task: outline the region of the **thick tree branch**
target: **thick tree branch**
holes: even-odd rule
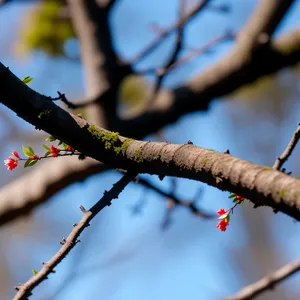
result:
[[[250,300],[259,295],[267,290],[273,289],[277,284],[286,279],[300,270],[300,260],[293,262],[286,265],[281,268],[273,273],[272,273],[256,282],[244,288],[239,292],[235,295],[227,298],[224,300]]]
[[[251,200],[256,206],[267,205],[300,221],[300,180],[272,169],[261,166],[221,153],[194,146],[190,144],[180,145],[165,143],[146,142],[124,138],[116,133],[112,133],[89,123],[83,119],[68,113],[53,103],[49,98],[39,94],[28,87],[0,63],[1,92],[0,101],[18,114],[18,116],[78,150],[86,155],[111,166],[128,170],[132,172],[154,174],[162,176],[173,176],[197,180],[219,188],[223,190],[228,190]]]
[[[15,287],[18,291],[18,292],[13,299],[16,300],[27,299],[31,294],[32,290],[48,277],[52,273],[54,272],[54,268],[60,263],[75,246],[79,242],[78,238],[85,228],[89,226],[89,222],[103,209],[107,206],[110,206],[112,200],[117,198],[123,190],[130,182],[134,177],[132,174],[126,174],[116,183],[113,186],[109,191],[105,191],[103,197],[92,207],[88,210],[85,210],[83,206],[80,207],[83,213],[83,216],[80,221],[76,224],[74,224],[74,228],[66,239],[62,238],[61,242],[62,246],[59,250],[48,262],[44,263],[42,269],[38,273],[33,276],[25,283],[19,285]]]
[[[251,57],[245,61],[239,62],[239,55],[234,53],[224,58],[214,66],[208,69],[182,86],[173,90],[165,90],[160,93],[149,109],[127,119],[121,121],[112,128],[122,133],[122,134],[136,138],[141,138],[147,135],[155,132],[167,125],[176,122],[179,118],[188,113],[195,111],[203,111],[207,110],[209,105],[215,98],[225,96],[245,85],[263,77],[274,73],[286,67],[296,65],[300,60],[300,27],[276,39],[264,53],[263,55],[256,55]]]
[[[89,1],[81,0],[67,0],[71,14],[71,18],[80,42],[81,52],[81,56],[85,72],[85,76],[87,88],[87,98],[96,100],[94,104],[89,102],[88,119],[106,128],[110,128],[111,124],[116,117],[118,88],[120,83],[124,77],[132,73],[131,66],[122,64],[116,53],[114,47],[109,22],[109,16],[110,10],[115,1],[100,1],[93,0]],[[104,92],[106,92],[106,97],[101,97]]]
[[[131,137],[135,137],[140,138],[161,128],[167,124],[174,122],[183,115],[191,111],[207,109],[208,105],[214,97],[224,96],[238,88],[261,77],[278,71],[285,67],[293,65],[300,61],[300,28],[289,33],[285,34],[272,42],[270,46],[263,58],[253,57],[246,63],[237,68],[234,63],[235,59],[233,55],[229,55],[230,61],[223,60],[225,67],[222,67],[222,62],[218,63],[216,67],[212,67],[201,75],[196,76],[189,89],[189,83],[184,86],[173,91],[164,91],[155,102],[149,111],[144,112],[138,116],[129,120],[125,120],[113,126],[114,130],[117,130]],[[15,192],[9,196],[4,188],[0,194],[2,200],[0,220],[10,221],[10,216],[16,217],[18,213],[24,214],[40,203],[43,203],[49,195],[47,192],[44,198],[42,194],[34,196],[29,192],[26,197],[25,193],[18,192],[24,187],[22,180],[18,180],[11,184],[11,191]],[[51,181],[53,193],[65,187],[72,182],[75,182],[78,176],[70,177],[70,173],[66,168],[56,169],[61,170],[57,176],[57,182],[54,177]],[[87,169],[83,169],[77,175],[84,175],[78,179],[83,179],[85,173],[87,177],[94,172],[94,168],[87,167]],[[26,175],[28,178],[25,182],[35,182],[35,171]],[[198,84],[198,91],[195,91],[192,86]],[[40,176],[49,176],[49,173],[42,172]],[[58,167],[59,162],[55,161],[54,166]],[[21,204],[25,206],[25,210],[20,207]],[[46,186],[46,191],[50,189]],[[16,202],[16,206],[11,204]],[[32,207],[31,203],[36,203]],[[223,70],[220,74],[219,70]]]
[[[84,180],[93,174],[98,173],[107,169],[107,166],[95,161],[88,159],[84,161],[79,161],[78,158],[72,157],[64,157],[63,164],[60,158],[45,162],[40,166],[16,180],[4,186],[0,191],[0,226],[1,226],[21,216],[30,214],[34,208],[46,202],[52,196],[65,187],[75,182]],[[34,183],[34,189],[32,187]]]
[[[226,95],[246,84],[254,81],[261,77],[275,72],[285,67],[296,64],[300,61],[300,29],[297,29],[271,43],[271,36],[293,1],[282,1],[264,0],[259,2],[257,8],[250,18],[248,22],[240,32],[236,43],[231,52],[214,65],[198,75],[184,85],[171,91],[164,91],[159,95],[148,110],[140,113],[136,116],[122,122],[116,127],[116,131],[122,128],[122,134],[138,138],[154,132],[166,125],[174,122],[183,115],[190,112],[198,110],[207,110],[210,103],[213,99]],[[151,120],[156,119],[155,125]]]

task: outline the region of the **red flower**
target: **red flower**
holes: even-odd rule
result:
[[[53,157],[57,157],[60,151],[61,150],[53,145],[52,144],[50,150]]]
[[[69,151],[74,152],[75,150],[73,147],[69,146],[68,146],[66,150]]]
[[[20,159],[20,157],[18,153],[19,152],[13,151],[12,152],[12,156],[13,154],[16,158]]]
[[[236,199],[239,204],[243,202],[245,199],[244,197],[237,195],[236,194]]]
[[[4,160],[4,164],[6,165],[8,170],[12,170],[18,166],[18,161],[13,158],[10,157],[6,160]]]
[[[226,210],[222,208],[218,210],[217,213],[220,217],[221,216],[227,213],[229,211],[227,210]]]
[[[226,231],[227,227],[229,224],[229,222],[225,219],[221,220],[216,226],[216,228],[218,228],[222,231]]]

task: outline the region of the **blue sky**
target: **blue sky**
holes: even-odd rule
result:
[[[299,226],[289,218],[279,214],[275,216],[267,209],[253,210],[250,204],[238,209],[227,232],[222,233],[215,229],[216,220],[205,221],[195,217],[184,209],[177,208],[172,216],[171,226],[163,232],[160,227],[165,213],[165,199],[132,183],[113,204],[102,212],[82,236],[80,243],[57,269],[57,273],[35,290],[32,299],[44,299],[55,292],[65,276],[78,267],[80,275],[54,299],[150,299],[218,299],[236,292],[245,284],[257,279],[272,269],[258,270],[254,267],[259,261],[256,252],[260,249],[260,255],[265,258],[267,268],[278,267],[292,259],[297,257]],[[214,101],[209,111],[196,113],[183,117],[176,124],[165,127],[164,134],[173,143],[184,143],[189,139],[197,145],[222,151],[229,147],[233,155],[269,166],[283,148],[299,121],[299,105],[296,104],[296,92],[288,100],[296,106],[283,118],[270,113],[270,100],[266,106],[259,103],[251,105],[241,99]],[[71,230],[71,225],[81,218],[79,205],[90,206],[120,177],[111,171],[103,175],[97,175],[81,183],[77,183],[60,192],[44,206],[37,209],[30,221],[41,226],[38,233],[20,236],[10,240],[11,250],[7,258],[17,282],[27,280],[32,268],[39,268],[40,261],[44,261],[51,257],[59,247],[58,241]],[[10,51],[14,41],[16,31],[28,6],[16,4],[0,10],[0,38],[5,41],[0,52],[0,60],[20,77],[29,75],[34,78],[31,87],[42,93],[54,96],[57,90],[64,92],[72,98],[81,98],[84,94],[83,72],[79,64],[62,59],[53,59],[42,53],[35,53],[23,60],[17,57]],[[137,1],[123,0],[116,8],[111,22],[117,48],[124,58],[130,58],[155,36],[149,29],[149,23],[157,23],[162,26],[167,26],[175,20],[178,11],[173,0]],[[203,14],[192,22],[187,30],[187,45],[198,47],[228,29],[237,30],[247,19],[256,1],[231,1],[232,10],[229,16],[211,12]],[[177,195],[190,200],[200,187],[203,191],[198,205],[212,212],[221,207],[230,207],[229,194],[190,180],[178,180]],[[192,76],[218,59],[232,45],[228,43],[217,47],[212,54],[201,56],[174,72],[167,80],[167,86],[173,86]],[[172,37],[137,67],[142,68],[162,64],[173,42]],[[300,5],[299,0],[278,32],[285,31],[299,24]],[[267,237],[258,232],[248,221],[266,219]],[[161,182],[154,176],[148,176],[150,180],[167,190],[171,185],[169,178]],[[131,209],[140,200],[145,204],[140,215],[133,215]],[[16,123],[26,131],[34,132],[33,127],[15,118]],[[292,159],[287,166],[297,174],[296,168],[298,160]],[[278,259],[275,263],[267,260],[270,252]],[[296,276],[284,286],[289,287],[300,278]],[[75,261],[82,246],[84,250],[81,260]],[[13,145],[7,144],[5,148],[8,156]],[[274,246],[279,253],[274,254]],[[279,84],[283,75],[277,79]],[[2,107],[11,116],[15,116]],[[27,143],[22,140],[20,146]],[[154,141],[157,136],[150,136]],[[41,230],[44,238],[40,239]]]

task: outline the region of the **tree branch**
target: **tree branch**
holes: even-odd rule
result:
[[[111,205],[111,201],[117,198],[123,190],[130,182],[135,176],[131,174],[126,174],[116,183],[113,186],[109,191],[105,191],[103,197],[92,207],[88,210],[85,210],[83,206],[80,207],[83,213],[83,216],[79,222],[79,223],[73,225],[74,228],[66,239],[62,238],[61,242],[62,246],[59,250],[47,263],[43,263],[42,269],[33,276],[25,283],[19,285],[15,287],[18,291],[18,292],[13,299],[16,300],[27,299],[31,294],[32,290],[48,277],[51,273],[55,272],[54,269],[67,255],[75,246],[79,242],[78,238],[84,229],[89,226],[89,222],[104,208]]]
[[[109,22],[109,16],[110,10],[115,1],[77,0],[67,0],[71,14],[71,18],[80,42],[81,52],[81,56],[84,67],[87,87],[87,99],[95,99],[95,103],[89,103],[88,119],[97,124],[106,128],[110,128],[113,121],[116,117],[118,88],[120,83],[124,77],[132,73],[131,65],[123,65],[116,53],[113,43]],[[101,95],[106,92],[105,98]]]
[[[271,274],[248,286],[244,288],[239,292],[235,295],[227,298],[224,300],[247,300],[252,299],[257,296],[266,291],[267,290],[272,289],[276,286],[275,285],[286,279],[300,270],[300,260],[296,261],[288,264]]]
[[[297,128],[292,137],[286,148],[280,157],[277,158],[273,166],[274,169],[279,170],[280,170],[283,165],[288,159],[291,155],[299,140],[300,136],[300,123],[299,123]]]
[[[46,97],[32,90],[0,63],[1,94],[0,101],[9,108],[16,112],[18,116],[40,129],[44,130],[61,141],[65,142],[84,154],[111,166],[140,173],[156,174],[162,176],[173,176],[197,180],[222,189],[230,191],[251,200],[256,206],[267,205],[300,221],[300,180],[267,167],[256,165],[229,155],[209,150],[189,144],[180,145],[132,140],[93,125],[83,119],[69,113],[57,106]]]
[[[81,161],[74,157],[65,157],[63,162],[59,159],[53,160],[45,162],[35,169],[20,178],[19,178],[0,189],[0,226],[1,226],[23,215],[28,215],[38,206],[44,203],[61,189],[75,182],[84,180],[94,174],[107,170],[107,166],[95,161],[88,159]],[[33,183],[37,183],[34,189],[32,187]]]
[[[193,214],[205,219],[216,218],[216,214],[210,214],[197,207],[195,203],[196,199],[194,201],[182,200],[175,196],[173,192],[169,193],[165,192],[152,184],[148,181],[144,179],[139,177],[138,181],[136,182],[147,188],[156,192],[167,199],[168,201],[172,201],[172,206],[176,205],[187,208]]]
[[[178,16],[179,22],[178,20],[179,26],[177,29],[176,36],[176,42],[173,50],[169,58],[166,62],[163,68],[163,69],[167,70],[176,62],[179,55],[182,49],[183,42],[184,36],[184,24],[182,24],[182,21],[184,17],[185,10],[186,4],[185,0],[180,0],[180,3]],[[157,76],[152,94],[146,102],[144,106],[144,107],[148,107],[154,101],[156,96],[160,90],[162,86],[164,80],[168,72],[164,72],[157,75]]]
[[[132,65],[137,63],[146,57],[154,50],[158,47],[162,40],[166,38],[176,30],[183,27],[189,22],[200,12],[205,8],[210,1],[211,0],[201,0],[199,4],[198,4],[187,13],[187,14],[174,24],[168,28],[162,31],[158,37],[156,38],[148,45],[138,54],[132,59],[130,60],[129,64]]]
[[[173,90],[161,92],[152,103],[151,107],[145,111],[141,111],[135,116],[133,116],[129,119],[121,121],[114,129],[119,131],[124,135],[133,137],[138,139],[148,134],[155,132],[166,125],[174,122],[187,113],[199,110],[207,110],[210,103],[214,98],[226,95],[244,85],[254,81],[263,76],[276,72],[284,67],[292,65],[300,61],[300,28],[289,34],[288,41],[286,37],[280,38],[271,44],[271,36],[290,6],[294,2],[293,0],[285,1],[262,0],[258,4],[257,8],[250,18],[248,22],[240,32],[238,36],[237,41],[231,52],[214,65],[193,78],[184,85]]]
[[[224,60],[224,68],[221,62],[214,67],[197,76],[189,83],[173,91],[163,91],[152,106],[150,111],[146,111],[135,117],[130,120],[125,120],[114,124],[113,129],[131,137],[141,138],[148,134],[156,131],[166,125],[174,122],[183,115],[189,112],[197,110],[206,110],[210,102],[216,97],[224,96],[240,87],[261,77],[278,71],[285,67],[293,65],[300,61],[300,28],[283,35],[271,43],[269,48],[262,59],[251,57],[249,61],[235,68],[235,58],[231,53],[229,61]],[[86,164],[86,169],[82,166],[81,171],[75,172],[76,176],[72,176],[67,165],[64,169],[58,161],[52,161],[53,167],[56,171],[56,177],[49,180],[46,178],[51,175],[50,172],[40,172],[38,177],[36,170],[27,174],[21,179],[15,181],[10,184],[10,191],[14,193],[7,193],[6,187],[0,191],[1,204],[0,209],[0,223],[4,224],[18,216],[29,212],[40,203],[44,203],[48,197],[77,180],[81,180],[98,171]],[[31,193],[24,193],[18,192],[28,184],[22,184],[22,181],[29,183],[35,182],[36,177],[46,182],[46,187],[45,192],[51,190],[52,192],[43,196],[42,192],[35,195]],[[198,91],[192,87],[198,85]],[[23,204],[24,209],[20,208]]]

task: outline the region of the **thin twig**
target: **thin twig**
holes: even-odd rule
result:
[[[226,300],[247,300],[252,299],[268,289],[273,289],[275,286],[277,284],[294,274],[298,271],[300,270],[300,260],[293,262],[286,265],[279,269],[273,273],[248,286],[244,288],[239,292],[237,294],[230,297],[226,298]]]
[[[61,242],[62,246],[59,250],[47,263],[43,263],[42,269],[33,276],[25,283],[19,285],[15,287],[18,292],[12,300],[27,299],[33,289],[48,277],[49,274],[54,272],[54,268],[60,263],[79,241],[78,238],[84,229],[89,226],[89,222],[104,208],[111,205],[112,199],[118,198],[119,195],[135,176],[134,174],[127,173],[117,182],[113,186],[109,191],[105,191],[103,196],[94,206],[87,210],[82,206],[80,208],[83,213],[83,216],[79,222],[79,223],[73,225],[74,228],[66,239],[62,238]]]
[[[165,74],[176,68],[181,65],[186,63],[196,57],[206,52],[213,47],[218,44],[219,44],[224,41],[234,39],[236,35],[230,32],[228,32],[210,41],[202,47],[198,49],[195,49],[194,51],[179,59],[167,68],[159,70],[160,74]]]
[[[288,159],[292,153],[298,142],[300,137],[300,123],[299,123],[297,128],[292,137],[289,143],[284,151],[281,156],[277,158],[273,166],[274,169],[279,170],[280,170],[283,165]]]
[[[86,107],[93,104],[101,104],[105,102],[108,103],[109,101],[112,97],[112,90],[110,89],[108,89],[96,98],[88,99],[78,103],[74,103],[69,101],[66,97],[64,93],[59,93],[61,92],[57,91],[58,95],[58,97],[53,98],[49,97],[50,100],[53,101],[57,101],[59,100],[63,102],[68,108],[73,109],[79,108]]]
[[[195,199],[191,200],[193,201],[188,201],[182,200],[175,196],[174,193],[169,193],[162,190],[155,186],[151,183],[145,179],[139,177],[138,181],[137,182],[145,187],[146,187],[156,192],[162,196],[164,196],[170,203],[168,204],[171,204],[171,200],[172,201],[174,205],[178,206],[185,207],[190,210],[191,213],[205,219],[215,218],[215,214],[210,214],[198,208],[195,203],[197,199]],[[198,198],[199,193],[197,191],[197,198]]]
[[[160,75],[168,73],[175,70],[175,69],[184,64],[188,62],[198,56],[207,52],[212,48],[217,45],[225,41],[228,41],[236,38],[236,34],[231,32],[226,32],[220,36],[209,41],[204,45],[197,49],[188,48],[192,51],[191,52],[184,56],[180,58],[175,62],[167,68],[154,68],[138,71],[136,72],[139,74],[144,74],[142,75],[148,74],[150,75],[154,73]]]
[[[185,11],[186,4],[186,0],[180,0],[178,24],[180,24],[177,29],[176,39],[176,43],[172,53],[171,54],[169,58],[162,69],[167,70],[175,63],[176,63],[178,57],[182,49],[184,34],[184,24],[182,24],[181,20],[183,19]],[[160,90],[164,80],[168,72],[167,71],[162,73],[157,74],[156,82],[155,82],[153,91],[148,100],[147,101],[146,106],[147,106],[153,102]]]
[[[202,1],[188,12],[183,18],[172,25],[168,28],[162,31],[160,35],[157,37],[132,59],[130,60],[129,64],[131,65],[135,64],[139,62],[147,56],[154,50],[158,47],[162,40],[166,38],[174,31],[178,28],[183,26],[190,21],[209,3],[209,0],[202,0]]]

